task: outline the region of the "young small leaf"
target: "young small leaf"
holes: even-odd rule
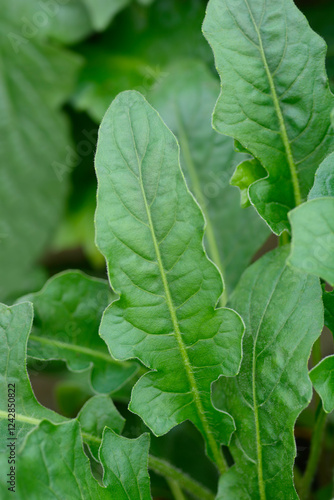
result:
[[[317,278],[293,270],[285,263],[289,248],[283,247],[264,256],[247,270],[241,279],[231,300],[231,304],[242,316],[246,324],[246,330],[243,346],[243,359],[239,375],[232,379],[221,379],[217,384],[217,406],[228,412],[234,417],[237,429],[232,438],[230,449],[236,464],[221,478],[218,498],[223,500],[278,499],[297,499],[292,480],[292,471],[296,450],[293,431],[297,415],[311,402],[312,388],[308,375],[307,363],[313,343],[321,333],[323,322],[323,310],[321,298],[321,288]]]
[[[6,450],[8,431],[8,411],[6,394],[13,395],[15,391],[15,431],[16,443],[17,449],[21,444],[26,434],[43,419],[48,419],[55,423],[65,421],[65,418],[50,410],[40,405],[37,401],[33,393],[26,369],[26,355],[27,341],[30,331],[33,318],[33,311],[32,304],[26,302],[10,307],[0,304],[0,343],[2,347],[0,351],[0,389],[2,396],[0,400],[0,453]],[[16,386],[14,391],[13,384]]]
[[[150,487],[150,481],[148,473],[148,455],[150,438],[148,434],[144,434],[136,439],[128,439],[120,436],[106,427],[103,436],[103,442],[100,451],[100,459],[104,469],[103,483],[112,491],[114,500],[151,500]]]
[[[122,431],[124,426],[125,420],[116,409],[110,397],[104,395],[100,395],[91,398],[87,401],[78,414],[77,419],[80,423],[81,428],[84,438],[88,435],[98,438],[95,441],[87,439],[89,445],[93,456],[98,460],[98,452],[104,428],[107,427],[111,428],[115,433],[120,434]]]
[[[228,443],[234,428],[233,420],[227,413],[216,410],[211,403],[211,383],[221,375],[233,376],[237,373],[241,358],[242,319],[230,309],[214,309],[222,291],[222,282],[218,270],[207,258],[202,245],[204,221],[199,207],[187,189],[180,169],[178,147],[175,138],[156,112],[138,92],[124,92],[115,99],[105,116],[100,129],[96,160],[98,183],[98,200],[96,216],[97,245],[107,259],[110,282],[120,296],[105,312],[99,332],[115,358],[121,360],[139,358],[151,371],[140,379],[133,389],[130,410],[139,415],[156,435],[161,435],[186,419],[191,420],[204,435],[209,455],[218,465],[221,470],[225,469],[219,443]]]
[[[116,361],[111,357],[105,344],[98,335],[98,330],[102,314],[111,299],[111,293],[107,282],[89,277],[78,271],[69,271],[57,275],[49,280],[40,292],[28,296],[29,300],[34,303],[35,317],[33,329],[28,345],[28,353],[31,357],[44,360],[53,359],[61,359],[65,360],[69,369],[75,371],[81,371],[91,368],[91,382],[94,389],[101,393],[108,393],[119,388],[138,371],[138,365],[134,363],[121,363]]]
[[[323,299],[325,311],[325,324],[331,331],[334,336],[334,291],[330,292],[323,291]]]
[[[334,286],[334,186],[333,182],[334,162],[334,154],[331,154],[322,164],[319,168],[316,175],[314,186],[310,192],[309,201],[303,204],[290,212],[289,216],[292,228],[292,241],[290,261],[291,265],[307,272],[321,277]]]
[[[334,410],[334,356],[328,356],[322,360],[319,364],[312,369],[310,373],[310,378],[315,389],[320,396],[322,400],[323,406],[325,412],[330,413]]]
[[[259,213],[277,234],[290,228],[287,215],[290,210],[305,200],[312,185],[315,170],[334,147],[334,131],[331,126],[330,112],[334,105],[334,97],[331,92],[325,70],[326,45],[322,39],[311,30],[306,19],[291,0],[210,0],[203,28],[206,37],[213,48],[217,68],[221,78],[222,90],[214,112],[213,122],[218,131],[236,138],[264,167],[268,173],[267,177],[257,181],[249,187],[249,196]]]
[[[248,195],[249,186],[253,184],[256,180],[260,179],[265,176],[266,173],[265,170],[257,159],[252,158],[244,161],[238,165],[231,179],[231,185],[234,186],[239,187],[241,195],[241,206],[245,208],[250,205],[249,194]]]
[[[317,198],[326,197],[334,197],[334,152],[325,159],[319,167],[316,173],[315,178],[314,184],[309,194],[308,198],[309,200]]]
[[[290,261],[291,265],[307,272],[321,277],[333,286],[334,284],[334,197],[332,198],[320,198],[314,199],[304,204],[292,211],[289,215],[291,223],[293,236],[292,241]]]

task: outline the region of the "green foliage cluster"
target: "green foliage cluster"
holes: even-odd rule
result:
[[[2,107],[0,193],[0,343],[0,428],[1,498],[35,499],[186,500],[332,500],[334,492],[333,471],[323,480],[317,472],[322,453],[333,456],[334,358],[326,344],[334,331],[334,99],[329,78],[333,77],[333,40],[330,28],[332,6],[319,8],[309,22],[325,36],[330,50],[292,0],[209,0],[207,7],[201,0],[110,0],[19,0],[3,4],[0,90]],[[65,270],[46,280],[47,265],[46,248],[52,253],[77,245],[84,249],[86,271]],[[46,368],[62,378],[57,390],[59,413],[39,403],[33,389],[33,374]],[[296,444],[299,428],[309,434],[308,452],[301,461]],[[90,175],[97,126],[100,122],[95,159],[96,180]],[[256,255],[268,238],[278,248]],[[73,125],[76,147],[70,134],[69,119]]]

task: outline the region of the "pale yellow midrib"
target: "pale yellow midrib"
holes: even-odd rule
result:
[[[18,413],[15,413],[15,420],[19,421],[20,422],[27,423],[31,425],[36,425],[40,424],[41,420],[33,417],[29,417]],[[8,418],[8,412],[7,412],[0,410],[0,419],[4,419],[7,420]]]
[[[142,180],[141,164],[136,150],[140,177],[139,178],[141,190],[149,223],[149,226],[153,242],[159,269],[163,283],[166,300],[178,345],[182,358],[197,410],[199,418],[203,425],[203,429],[219,470],[221,474],[225,472],[227,467],[219,447],[213,437],[207,422],[194,375],[192,369],[185,345],[184,345],[179,327],[175,309],[170,292],[168,283],[163,265],[159,247],[155,233],[151,215]]]
[[[30,425],[36,426],[40,424],[41,423],[43,419],[38,419],[33,417],[29,417],[25,415],[23,415],[19,413],[15,413],[15,421],[21,422],[22,423],[26,423]],[[101,439],[97,437],[87,433],[83,432],[81,432],[83,439],[87,441],[94,442],[97,444],[101,444]],[[7,420],[8,418],[8,412],[7,412],[0,410],[0,419]]]
[[[296,207],[302,203],[302,199],[298,177],[297,171],[292,152],[282,112],[280,106],[274,82],[269,68],[264,49],[260,32],[249,5],[248,0],[245,0],[251,18],[259,41],[259,47],[261,56],[269,83],[275,109],[279,122],[281,136],[285,149],[292,180],[295,202]]]

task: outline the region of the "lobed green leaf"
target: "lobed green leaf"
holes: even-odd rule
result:
[[[56,425],[50,422],[43,420],[36,429],[29,433],[24,446],[17,457],[15,497],[19,500],[27,500],[33,498],[52,500],[69,497],[74,500],[93,500],[97,499],[106,500],[151,500],[150,483],[147,470],[148,460],[149,434],[144,435],[134,441],[119,436],[109,429],[105,429],[100,451],[101,458],[104,468],[104,485],[100,485],[93,477],[90,468],[89,461],[83,450],[79,423],[75,420]],[[13,493],[7,490],[7,486],[1,477],[0,486],[3,500],[12,498]]]
[[[89,277],[78,271],[68,271],[57,275],[49,280],[41,291],[26,297],[33,303],[35,312],[35,321],[28,345],[28,355],[36,359],[46,360],[55,359],[65,360],[69,369],[75,371],[91,370],[91,382],[94,389],[100,393],[109,393],[119,388],[129,380],[138,370],[138,364],[117,362],[110,356],[107,347],[98,334],[99,325],[103,311],[111,301],[112,296],[108,282]]]
[[[118,500],[151,500],[150,485],[150,479],[147,471],[148,465],[148,455],[150,439],[149,434],[144,434],[136,439],[128,439],[120,436],[106,427],[103,436],[103,442],[100,451],[100,457],[104,470],[103,482],[111,491],[114,498]]]
[[[31,328],[33,317],[33,311],[32,304],[26,302],[10,307],[0,304],[0,342],[2,347],[0,353],[0,389],[3,396],[0,400],[0,453],[6,450],[8,431],[8,418],[7,397],[9,384],[15,384],[15,434],[17,447],[20,447],[27,433],[43,419],[51,420],[51,422],[58,423],[66,420],[64,417],[40,405],[37,401],[33,393],[28,376],[26,368],[26,353],[28,336]]]
[[[233,376],[237,373],[241,358],[242,321],[238,315],[229,309],[214,309],[222,291],[222,281],[217,269],[208,259],[202,245],[204,220],[199,207],[187,189],[180,168],[177,141],[154,110],[138,92],[124,92],[115,99],[105,116],[100,129],[96,160],[98,183],[98,202],[96,216],[96,236],[98,247],[106,257],[110,281],[120,297],[105,311],[99,333],[107,343],[112,355],[120,361],[138,357],[151,371],[138,381],[133,390],[130,410],[139,415],[156,435],[161,435],[186,419],[191,420],[204,435],[209,455],[218,465],[221,470],[225,468],[219,448],[220,443],[228,443],[234,428],[233,420],[227,413],[216,410],[211,403],[211,383],[221,375]]]
[[[334,285],[334,186],[333,182],[334,160],[334,152],[322,163],[317,172],[314,185],[309,196],[309,201],[298,207],[289,214],[293,233],[291,250],[290,263],[295,267],[322,278],[332,285]]]
[[[323,407],[326,413],[331,413],[334,409],[334,356],[328,356],[322,360],[319,364],[312,369],[310,373],[310,378],[315,389],[322,399]]]
[[[214,51],[216,64],[221,79],[222,89],[214,112],[213,121],[215,128],[220,132],[234,137],[264,166],[268,176],[258,179],[249,186],[249,199],[277,235],[290,228],[287,213],[305,200],[312,185],[316,168],[334,148],[334,132],[330,122],[330,112],[334,105],[334,98],[330,90],[325,70],[326,45],[322,39],[312,31],[306,19],[291,0],[210,0],[203,28],[204,33]]]
[[[116,434],[121,434],[125,423],[125,419],[120,414],[109,397],[105,395],[99,395],[89,399],[84,405],[77,416],[84,438],[88,436],[88,443],[93,456],[97,461],[99,458],[98,453],[103,432],[105,427],[110,427]],[[90,439],[90,435],[99,438],[95,440]]]
[[[226,474],[221,477],[218,498],[226,500],[238,498],[244,500],[262,499],[298,499],[292,480],[293,467],[296,450],[293,431],[297,416],[309,404],[312,394],[312,388],[308,375],[307,363],[313,343],[320,335],[323,324],[323,308],[321,298],[321,288],[317,278],[291,269],[286,263],[289,248],[283,247],[266,255],[246,270],[231,300],[231,304],[244,318],[246,329],[243,345],[243,360],[239,374],[234,379],[222,379],[216,384],[214,401],[218,407],[232,414],[236,424],[236,431],[232,437],[230,448],[235,464]]]

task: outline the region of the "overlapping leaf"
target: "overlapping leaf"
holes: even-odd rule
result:
[[[106,310],[102,320],[100,332],[114,358],[121,360],[138,357],[151,371],[140,379],[133,389],[130,407],[133,412],[138,413],[156,435],[161,435],[188,418],[201,430],[205,438],[209,455],[222,470],[224,466],[219,448],[221,442],[227,443],[234,428],[233,420],[227,413],[216,411],[211,402],[211,383],[223,374],[231,377],[238,371],[241,355],[242,320],[230,309],[214,309],[222,290],[222,282],[217,268],[208,260],[202,245],[204,220],[199,208],[187,189],[180,169],[177,143],[174,137],[151,106],[136,92],[126,92],[119,95],[107,112],[100,129],[96,161],[98,184],[98,203],[96,215],[97,244],[107,260],[110,282],[121,298]]]
[[[323,40],[311,30],[305,18],[291,0],[210,0],[204,25],[204,33],[214,51],[217,68],[221,78],[222,90],[214,112],[214,126],[222,133],[233,136],[264,166],[268,173],[267,177],[259,179],[249,186],[249,196],[259,213],[277,234],[289,228],[287,213],[305,199],[312,185],[315,171],[334,146],[334,133],[330,123],[330,112],[334,105],[334,97],[330,91],[324,65],[326,46]]]
[[[186,60],[165,68],[165,76],[160,79],[149,94],[149,100],[160,113],[166,123],[176,135],[180,144],[182,166],[191,190],[202,208],[206,222],[206,246],[209,256],[221,270],[226,287],[231,291],[254,254],[262,245],[269,234],[269,230],[252,208],[241,210],[238,191],[229,185],[229,181],[237,164],[245,157],[235,152],[232,139],[218,134],[211,128],[211,114],[219,87],[218,83],[203,63],[191,60]]]
[[[100,395],[89,399],[81,409],[77,417],[77,419],[80,423],[81,430],[84,438],[88,435],[98,438],[96,440],[88,438],[89,445],[93,456],[98,460],[99,441],[102,437],[104,429],[107,426],[120,435],[124,426],[125,420],[116,409],[110,397],[104,395]]]
[[[6,396],[1,399],[0,415],[0,460],[1,466],[0,485],[1,499],[11,499],[14,493],[7,489],[12,485],[7,483],[10,464],[8,463],[9,449],[7,445],[15,441],[15,467],[16,483],[15,498],[22,500],[33,498],[44,498],[48,499],[65,498],[71,490],[71,498],[86,500],[90,498],[112,499],[114,488],[120,488],[120,481],[126,491],[129,485],[138,484],[137,490],[133,490],[133,499],[145,500],[150,498],[147,469],[148,457],[148,437],[144,435],[141,439],[132,441],[118,436],[109,429],[105,433],[101,448],[102,461],[104,466],[107,488],[103,488],[96,482],[91,473],[88,460],[83,451],[82,442],[83,437],[91,445],[94,455],[100,443],[104,424],[110,425],[117,433],[122,428],[123,420],[107,396],[95,396],[83,408],[78,417],[82,427],[82,436],[78,420],[69,421],[60,415],[40,405],[35,399],[26,370],[26,356],[27,338],[30,331],[33,315],[32,305],[26,301],[11,307],[0,304],[0,340],[3,347],[0,358],[0,390],[5,396],[8,392],[8,384],[15,384],[15,427],[9,427],[7,400]],[[115,478],[113,470],[108,471],[109,465],[107,457],[112,453],[114,461],[113,467],[122,466],[122,478]],[[124,468],[124,456],[119,457],[120,451],[124,446],[128,457],[128,464]],[[142,459],[140,463],[134,461],[139,455]]]
[[[37,428],[28,435],[24,448],[17,458],[17,478],[16,495],[19,500],[23,500],[31,498],[42,498],[48,500],[53,500],[70,497],[74,499],[86,500],[99,498],[103,500],[111,500],[112,496],[110,491],[100,486],[98,482],[93,478],[90,468],[88,458],[84,455],[79,425],[75,420],[59,425],[55,425],[47,421],[42,421]]]
[[[243,346],[243,359],[239,375],[232,379],[221,379],[217,384],[215,395],[220,408],[234,416],[237,430],[232,437],[230,449],[236,464],[221,478],[218,498],[226,500],[246,500],[297,499],[292,479],[292,471],[296,450],[293,431],[297,415],[309,404],[312,394],[312,388],[308,375],[307,364],[312,345],[321,332],[323,324],[323,310],[321,298],[321,288],[317,278],[293,270],[285,263],[289,249],[284,247],[266,255],[246,270],[237,287],[231,301],[232,305],[242,316],[247,326]]]
[[[149,478],[147,471],[149,436],[145,435],[136,440],[131,440],[118,436],[109,429],[105,430],[100,451],[104,469],[105,487],[100,485],[93,477],[90,469],[89,462],[83,450],[79,424],[76,420],[56,425],[44,420],[28,436],[24,447],[17,457],[15,498],[22,500],[37,498],[52,500],[69,497],[76,500],[85,500],[92,499],[110,500],[114,499],[121,500],[151,500]],[[12,498],[13,493],[8,491],[2,477],[0,484],[3,499]],[[129,490],[131,497],[126,495]]]
[[[131,440],[120,436],[107,428],[104,433],[103,438],[103,443],[100,450],[100,458],[104,468],[103,482],[110,490],[114,498],[118,500],[151,500],[150,487],[150,482],[147,470],[148,466],[149,434],[144,434],[135,440]]]
[[[320,396],[322,400],[324,410],[328,413],[332,412],[334,409],[334,356],[328,356],[322,360],[319,364],[312,369],[310,373],[310,378],[315,389]]]
[[[291,264],[296,267],[321,277],[334,286],[334,174],[334,153],[327,158],[319,168],[317,172],[314,185],[309,196],[309,201],[298,207],[289,214],[291,222],[293,236],[290,260]]]
[[[323,299],[325,311],[325,325],[330,329],[334,336],[334,291],[330,292],[328,292],[324,291],[323,295]]]
[[[23,439],[28,432],[44,418],[56,423],[66,420],[64,418],[52,411],[41,406],[34,397],[26,369],[26,352],[28,336],[30,332],[33,316],[33,309],[30,303],[26,302],[10,307],[0,304],[0,342],[2,347],[0,353],[0,387],[2,396],[0,400],[0,433],[1,441],[0,452],[6,451],[8,432],[8,417],[7,404],[8,384],[15,384],[15,414],[16,418],[15,431],[16,442],[17,448],[21,445]]]
[[[44,360],[55,359],[64,359],[71,370],[80,371],[91,368],[91,382],[94,389],[101,393],[108,393],[119,388],[138,371],[138,363],[121,363],[114,360],[108,352],[107,347],[98,334],[99,325],[103,311],[110,302],[112,296],[107,282],[88,277],[78,271],[68,271],[60,274],[50,279],[40,292],[32,294],[27,297],[34,304],[35,318],[33,330],[29,340],[28,353],[31,357]]]
[[[309,194],[308,198],[309,200],[317,198],[326,197],[334,197],[334,153],[326,158],[319,167],[316,173],[315,178],[314,184]]]

